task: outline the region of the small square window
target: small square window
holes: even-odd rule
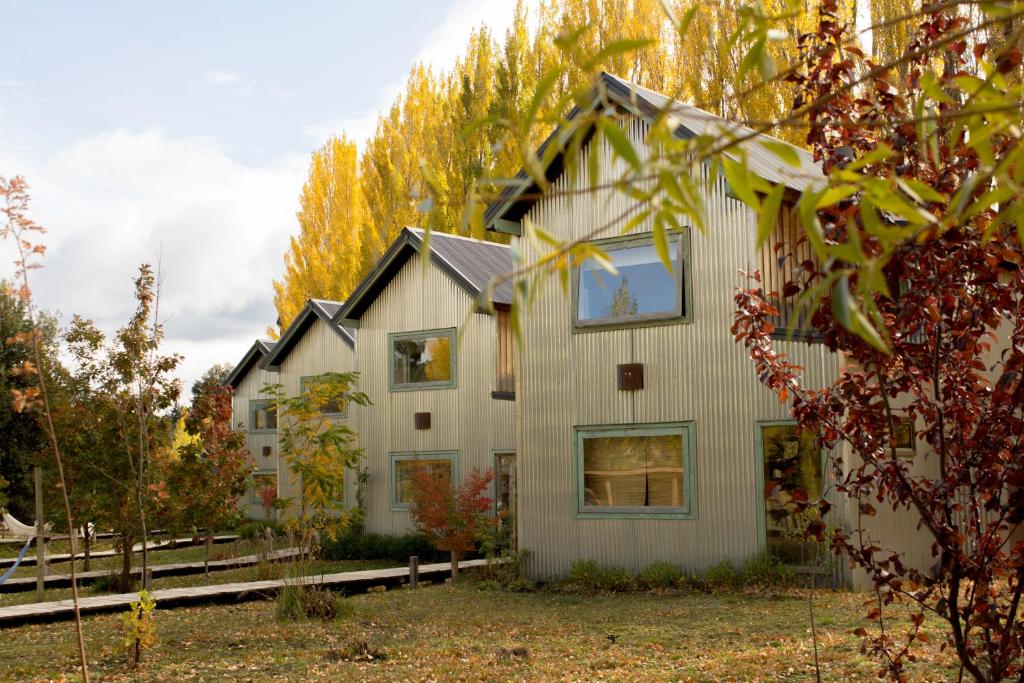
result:
[[[322,415],[326,417],[339,418],[345,418],[346,412],[344,398],[342,394],[322,397],[322,402],[319,408]],[[309,389],[314,388],[322,376],[309,376],[300,378],[300,383],[299,388],[300,394],[306,394]]]
[[[891,445],[895,450],[897,457],[904,458],[913,458],[916,453],[916,434],[913,421],[909,417],[903,416],[893,416],[894,432],[892,436]]]
[[[391,477],[392,481],[391,502],[393,509],[407,509],[411,507],[414,501],[415,476],[418,471],[425,468],[432,474],[446,478],[449,483],[454,482],[455,453],[403,453],[391,455]]]
[[[575,274],[574,324],[577,329],[582,328],[682,319],[687,316],[685,273],[687,269],[688,234],[676,232],[668,235],[669,255],[673,270],[668,272],[658,254],[651,235],[597,242],[618,273],[613,274],[606,271],[595,259],[588,259],[581,264]]]
[[[272,432],[277,430],[277,407],[273,401],[268,399],[250,400],[250,417],[249,432]]]
[[[273,470],[260,470],[255,472],[251,475],[250,498],[250,503],[263,504],[265,496],[272,500],[276,499],[277,495],[277,473]]]
[[[456,342],[454,329],[395,334],[389,335],[390,369],[390,387],[392,391],[423,389],[453,388],[456,383]]]
[[[694,510],[691,483],[691,430],[688,424],[578,428],[576,433],[577,509],[580,516],[669,516],[679,518],[691,517]]]

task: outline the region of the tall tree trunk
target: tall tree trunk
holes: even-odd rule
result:
[[[121,588],[122,592],[130,592],[132,583],[132,556],[133,538],[128,534],[121,535],[122,549],[122,555]]]
[[[458,578],[459,568],[459,550],[450,550],[451,560],[451,577],[453,582]]]
[[[37,601],[41,603],[45,599],[46,549],[45,522],[43,501],[42,468],[37,464],[34,470],[34,485],[36,520],[36,535],[37,567],[36,590]]]

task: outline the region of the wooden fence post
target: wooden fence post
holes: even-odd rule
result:
[[[209,569],[210,555],[212,540],[212,534],[208,532],[205,539],[205,550],[204,567],[206,584],[209,585]]]
[[[410,556],[409,561],[409,586],[415,589],[418,585],[418,556]]]

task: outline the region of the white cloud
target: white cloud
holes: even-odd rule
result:
[[[20,88],[24,86],[24,82],[14,79],[4,79],[0,81],[0,87],[11,88]]]
[[[235,362],[275,318],[270,279],[280,273],[282,255],[295,228],[296,197],[305,175],[306,157],[296,155],[265,166],[247,166],[230,159],[214,140],[203,138],[174,138],[154,129],[138,131],[119,130],[81,140],[43,165],[24,169],[33,190],[33,217],[48,229],[45,268],[33,273],[37,301],[45,308],[90,317],[109,334],[124,323],[134,307],[130,283],[140,262],[155,263],[162,253],[164,277],[160,308],[166,324],[167,349],[187,355],[180,374],[186,387],[213,362]],[[11,274],[6,251],[0,261],[0,277]]]
[[[240,81],[240,77],[233,72],[220,70],[214,70],[204,73],[204,79],[208,82],[219,85],[225,85],[237,83]]]

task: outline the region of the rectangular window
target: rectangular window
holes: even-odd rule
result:
[[[494,394],[496,398],[514,398],[515,388],[514,361],[514,336],[510,321],[510,311],[498,309],[496,313],[497,337],[497,373]]]
[[[820,341],[821,337],[807,318],[807,312],[800,309],[799,294],[791,286],[802,284],[807,276],[803,264],[816,264],[817,258],[801,230],[797,211],[791,203],[785,202],[779,210],[774,230],[761,245],[758,257],[762,288],[765,293],[775,295],[772,301],[779,310],[779,314],[772,317],[771,322],[775,325],[774,339],[783,340],[789,338],[792,327],[792,339],[804,341]]]
[[[250,502],[256,504],[263,504],[265,497],[271,502],[277,498],[277,475],[275,470],[260,470],[255,472],[251,475]]]
[[[577,509],[580,516],[597,516],[606,515],[691,517],[694,509],[690,484],[691,476],[691,427],[687,424],[618,427],[594,427],[576,428],[576,461],[578,485]]]
[[[895,449],[897,457],[908,458],[913,458],[916,451],[916,435],[913,421],[909,417],[901,416],[894,416],[893,420],[894,424],[894,432],[892,436],[892,445]]]
[[[407,509],[412,506],[414,499],[415,476],[418,470],[425,468],[430,474],[446,478],[449,483],[454,481],[454,475],[455,453],[415,453],[391,454],[391,460],[392,498],[391,503],[393,509]]]
[[[265,432],[276,431],[277,427],[277,408],[273,401],[268,399],[250,400],[250,420],[249,431],[254,432]]]
[[[389,335],[391,374],[391,390],[451,388],[455,386],[456,374],[455,358],[456,348],[454,329],[395,334]]]
[[[342,395],[338,395],[326,396],[322,397],[322,401],[319,407],[321,414],[327,417],[338,418],[342,418],[346,416],[344,401]],[[306,394],[309,389],[315,386],[319,378],[316,376],[300,377],[300,394]]]
[[[575,281],[575,295],[574,320],[576,328],[684,318],[687,314],[685,276],[687,267],[688,237],[687,233],[669,233],[669,253],[673,272],[668,271],[658,255],[651,235],[597,242],[617,271],[614,275],[607,271],[594,259],[585,260],[577,270]]]

